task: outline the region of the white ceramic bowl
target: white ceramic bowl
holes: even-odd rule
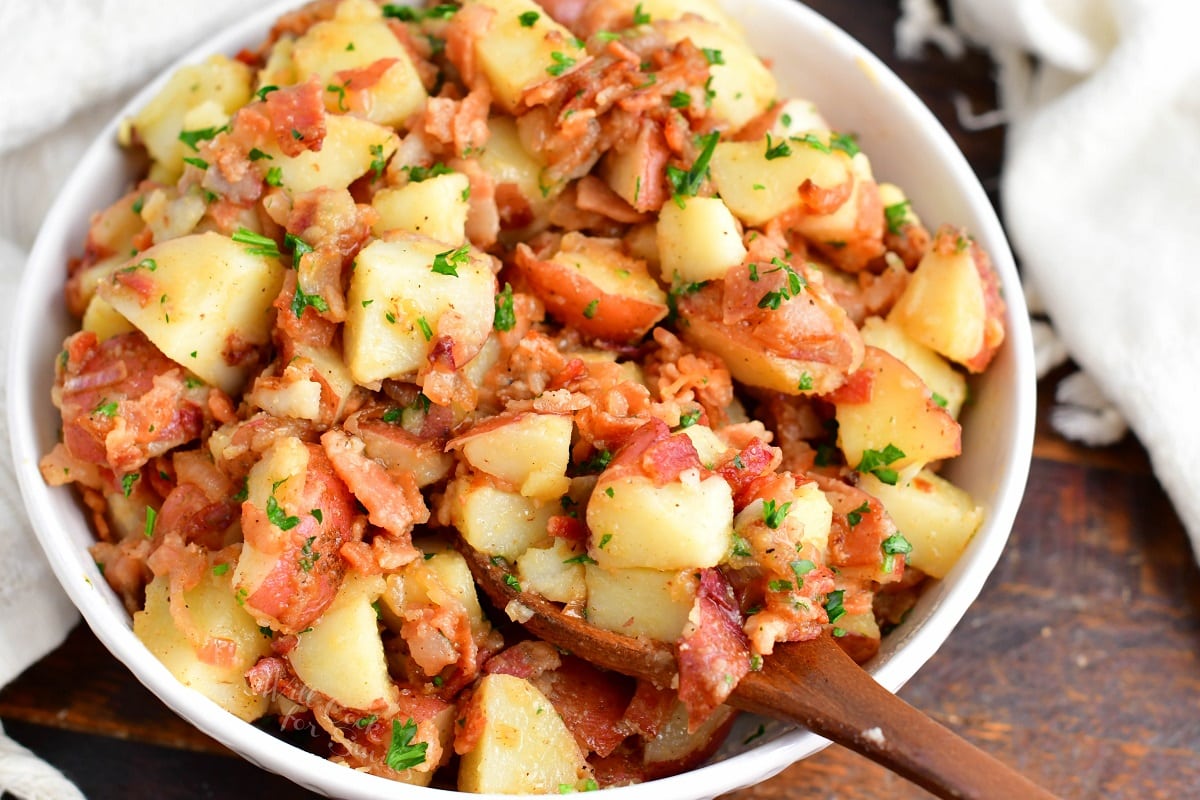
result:
[[[985,507],[988,519],[950,575],[927,590],[907,621],[889,636],[867,667],[888,690],[897,691],[941,645],[978,593],[1004,547],[1022,495],[1030,461],[1035,417],[1035,382],[1030,329],[1015,267],[998,219],[966,161],[934,116],[886,66],[841,30],[794,0],[726,1],[760,54],[772,59],[782,93],[811,98],[836,128],[857,133],[878,177],[903,185],[924,220],[965,225],[992,256],[1008,306],[1006,343],[988,373],[973,385],[973,404],[964,418],[963,454],[946,472]],[[90,214],[114,201],[134,177],[129,159],[116,145],[116,119],[88,151],[45,220],[28,265],[18,301],[7,378],[13,454],[28,512],[56,575],[97,637],[155,694],[177,713],[245,758],[317,792],[349,799],[419,798],[446,800],[447,792],[403,785],[347,769],[295,748],[238,719],[176,681],[133,635],[130,618],[95,566],[87,550],[94,537],[71,490],[46,487],[36,467],[40,457],[53,446],[61,420],[49,399],[55,357],[73,324],[62,305],[66,261],[82,247]],[[673,777],[607,792],[620,800],[712,797],[764,780],[795,761],[819,751],[828,742],[810,733],[775,727],[748,747],[741,743],[760,721],[744,719],[712,764]],[[290,1],[262,10],[180,60],[191,64],[214,52],[234,53],[261,40],[276,15],[296,2]],[[146,104],[170,71],[136,97],[117,119]]]

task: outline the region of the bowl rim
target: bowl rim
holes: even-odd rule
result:
[[[333,793],[346,798],[444,798],[450,791],[409,785],[350,770],[287,743],[253,724],[247,724],[179,681],[133,635],[128,616],[118,617],[113,595],[86,551],[74,545],[56,508],[68,487],[51,488],[43,482],[37,465],[43,453],[37,426],[29,424],[37,405],[46,403],[50,381],[44,362],[33,362],[49,282],[61,289],[62,253],[77,252],[79,243],[66,234],[95,208],[83,208],[79,199],[116,149],[115,138],[120,120],[147,102],[177,68],[216,53],[230,54],[261,39],[278,15],[299,5],[302,0],[276,0],[184,53],[126,103],[89,146],[47,213],[26,264],[11,325],[11,343],[6,378],[12,456],[24,504],[40,544],[60,584],[103,645],[174,712],[253,763],[319,793]],[[1032,333],[1013,257],[996,213],[963,154],[935,116],[893,72],[862,44],[806,5],[788,0],[759,0],[745,4],[721,0],[735,14],[755,6],[786,18],[806,34],[822,35],[829,47],[868,70],[881,89],[894,97],[945,161],[955,188],[982,225],[975,233],[989,252],[1006,293],[1007,349],[1014,359],[1014,422],[1009,441],[1013,455],[996,481],[995,500],[971,550],[955,568],[934,608],[898,640],[893,657],[867,667],[881,685],[894,693],[936,652],[978,595],[1007,542],[1024,491],[1032,455],[1036,402]],[[714,796],[765,780],[794,762],[817,752],[829,743],[816,735],[797,728],[737,755],[667,778],[607,790],[626,800]]]

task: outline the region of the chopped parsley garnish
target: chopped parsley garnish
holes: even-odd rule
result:
[[[567,564],[594,564],[598,563],[585,552],[567,559],[564,559],[562,563]]]
[[[642,3],[638,3],[635,7],[633,14],[632,23],[634,26],[649,24],[651,21],[651,17],[648,13],[644,12]]]
[[[140,215],[143,209],[145,200],[145,196],[138,196],[131,205],[131,209],[134,214]]]
[[[678,109],[682,109],[690,107],[691,103],[691,95],[685,91],[679,90],[672,94],[669,100],[670,107]]]
[[[251,162],[264,159],[269,160],[273,160],[272,156],[257,148],[252,148],[249,152],[248,157]]]
[[[804,586],[804,580],[803,576],[807,574],[816,568],[815,563],[807,559],[792,561],[789,565],[797,580],[797,587],[800,588]]]
[[[241,488],[232,498],[233,502],[241,503],[248,499],[248,477],[244,477]]]
[[[274,187],[278,187],[282,186],[282,168],[277,166],[271,166],[267,171],[264,179],[267,184]]]
[[[765,726],[761,723],[753,734],[748,736],[743,742],[743,744],[749,744],[755,740],[765,735]],[[755,655],[751,655],[752,671],[757,671],[757,669],[761,669],[761,656]],[[753,665],[756,658],[760,666],[756,669]]]
[[[561,52],[557,51],[553,51],[550,56],[555,63],[546,68],[546,72],[555,77],[563,75],[566,70],[575,65],[576,59]]]
[[[432,271],[439,274],[458,277],[457,269],[468,265],[470,261],[469,245],[465,244],[455,250],[451,250],[436,254],[431,267]]]
[[[948,404],[948,400],[942,394],[932,391],[931,396],[932,401],[941,408],[946,408]]]
[[[883,572],[889,572],[893,571],[895,563],[894,557],[898,555],[911,553],[913,546],[901,533],[897,532],[883,541],[881,547],[884,557],[882,568]]]
[[[602,535],[599,541],[598,546],[599,549],[604,549],[609,542],[611,541],[612,535],[611,533],[606,533]]]
[[[726,63],[724,60],[722,51],[718,49],[706,48],[702,48],[702,51],[709,65],[723,65]]]
[[[615,491],[614,487],[610,486],[604,490],[604,494],[608,497],[611,498],[615,496]]]
[[[400,422],[403,414],[403,409],[398,407],[391,407],[385,411],[381,417],[382,421],[386,423],[393,424]]]
[[[140,473],[130,473],[122,476],[121,483],[123,492],[123,496],[127,498],[131,496],[134,484],[140,477]]]
[[[869,501],[864,501],[860,506],[847,513],[847,518],[848,524],[852,527],[856,526],[862,522],[862,516],[870,513],[870,505]]]
[[[846,614],[843,603],[844,590],[836,590],[828,593],[824,607],[827,613],[829,622],[832,623],[836,621]]]
[[[202,170],[207,170],[209,166],[208,162],[203,159],[196,157],[186,157],[182,159],[184,163],[194,166]]]
[[[119,407],[117,401],[108,401],[103,400],[93,409],[92,413],[111,418],[117,413]]]
[[[763,502],[762,514],[764,523],[771,529],[778,529],[779,525],[785,520],[789,513],[792,505],[790,501],[778,506],[775,500],[771,499]]]
[[[299,517],[295,516],[288,516],[278,503],[274,493],[278,486],[284,482],[280,481],[272,485],[272,491],[266,502],[266,513],[269,521],[277,527],[284,531],[288,531],[298,525],[300,521]]]
[[[505,574],[503,580],[506,586],[507,586],[514,591],[518,592],[523,591],[520,584],[516,577],[511,574]]]
[[[586,472],[600,472],[606,469],[612,458],[612,453],[607,450],[600,450],[594,455],[580,466]]]
[[[681,414],[678,427],[682,429],[690,427],[698,423],[702,415],[702,409],[694,409],[694,410],[687,412]]]
[[[231,236],[233,241],[247,245],[246,250],[249,254],[278,258],[281,254],[276,243],[273,239],[240,226]]]
[[[285,246],[292,251],[292,267],[299,270],[300,262],[303,256],[313,252],[314,248],[301,238],[288,232],[285,236]]]
[[[720,136],[719,131],[713,131],[700,137],[701,150],[690,169],[686,171],[672,165],[667,166],[667,177],[676,198],[676,202],[682,207],[683,203],[682,197],[693,196],[697,194],[707,175],[709,164]]]
[[[425,741],[417,744],[411,743],[417,731],[417,725],[411,716],[402,726],[395,718],[392,722],[392,737],[385,759],[387,766],[394,771],[401,772],[412,768],[425,762],[428,745]]]
[[[772,580],[768,582],[768,589],[771,591],[792,591],[794,587],[790,581],[782,580]]]
[[[319,508],[314,508],[310,510],[310,514],[317,520],[318,524],[323,524],[323,511]]]
[[[849,134],[839,134],[831,135],[830,147],[835,150],[840,150],[846,153],[848,156],[853,157],[859,153],[860,149],[854,136]]]
[[[812,376],[806,371],[801,374],[797,387],[799,391],[811,391],[814,385]]]
[[[227,573],[230,565],[227,563],[220,563],[222,564],[217,564],[212,567],[211,571],[213,575],[219,577]]]
[[[889,485],[895,485],[898,479],[897,471],[887,466],[904,457],[905,453],[890,443],[882,450],[864,449],[859,465],[855,467],[857,471],[872,474],[882,482]]]
[[[401,170],[407,173],[410,181],[416,183],[422,182],[431,178],[446,174],[451,174],[455,171],[441,162],[435,162],[432,166],[428,167],[420,165],[403,166]]]
[[[294,296],[290,307],[297,319],[302,318],[305,309],[311,307],[320,313],[328,312],[329,308],[327,301],[318,294],[308,294],[304,292],[301,286],[297,283]]]
[[[349,110],[345,103],[345,98],[346,88],[344,85],[332,84],[328,84],[325,91],[337,94],[338,96],[337,106],[339,111],[344,112]]]
[[[528,11],[519,15],[518,19],[521,26],[528,28],[533,26],[541,16],[537,11]]]
[[[599,298],[590,301],[583,311],[583,316],[587,319],[592,319],[595,317],[599,303]]]
[[[301,549],[301,556],[297,563],[304,572],[311,572],[316,562],[321,556],[321,554],[313,551],[312,545],[316,537],[313,536],[306,539]]]
[[[294,128],[291,130],[291,134],[294,139],[298,141],[303,141],[305,135],[298,129]]]
[[[217,135],[228,130],[228,126],[223,125],[219,127],[211,127],[202,129],[188,130],[182,130],[178,136],[179,140],[189,147],[194,151],[198,151],[198,144],[202,141],[208,140],[213,138]]]
[[[146,538],[153,538],[157,516],[157,510],[147,505],[145,513],[144,534]]]
[[[355,723],[355,726],[360,729],[364,729],[372,725],[378,720],[378,715],[373,714],[359,718]]]
[[[421,331],[423,336],[428,343],[433,337],[433,331],[424,316],[417,318],[417,324]]]
[[[383,152],[384,144],[376,144],[368,146],[370,154],[373,158],[369,167],[373,172],[376,178],[381,177],[386,166],[387,160]]]
[[[265,101],[267,95],[271,92],[279,90],[279,87],[275,85],[266,85],[262,87],[255,93],[260,101]]]
[[[751,557],[753,554],[749,542],[743,537],[735,533],[733,536],[733,542],[731,550],[731,555],[739,557]]]
[[[773,144],[771,136],[769,132],[766,136],[766,149],[765,156],[766,160],[773,160],[790,156],[792,151],[786,140],[782,140]]]
[[[905,200],[891,205],[885,206],[884,210],[887,227],[890,233],[899,235],[905,225],[910,223],[909,212],[911,208],[911,201]]]
[[[495,309],[493,323],[494,329],[501,332],[509,331],[515,326],[516,321],[513,298],[513,290],[511,284],[506,282],[502,291],[495,296]]]
[[[425,19],[437,19],[446,20],[453,16],[458,10],[457,6],[450,4],[442,4],[423,10],[404,5],[386,4],[382,8],[384,16],[398,19],[407,22],[416,22]]]

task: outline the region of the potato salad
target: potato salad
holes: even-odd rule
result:
[[[786,96],[717,0],[475,0],[418,7],[361,0],[320,0],[281,16],[258,47],[180,67],[121,127],[120,138],[143,177],[95,217],[67,272],[64,302],[80,322],[53,366],[63,436],[40,464],[46,482],[74,485],[94,525],[94,562],[131,613],[134,633],[180,681],[226,709],[348,767],[398,781],[493,793],[572,792],[650,780],[697,766],[717,749],[734,716],[724,702],[742,677],[768,662],[776,645],[830,634],[859,662],[871,658],[929,581],[946,575],[982,521],[982,509],[938,470],[961,452],[960,412],[969,404],[968,377],[985,370],[1004,341],[1004,306],[987,253],[951,220],[927,227],[901,189],[876,176],[856,137],[801,97]],[[674,645],[679,681],[666,687],[604,671],[525,633],[520,604],[494,609],[478,591],[460,547],[485,553],[512,588],[539,595],[600,629]]]

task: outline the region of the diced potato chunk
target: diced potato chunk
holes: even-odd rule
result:
[[[325,90],[326,109],[331,113],[344,112],[352,108],[347,102],[347,94],[363,91],[369,96],[358,113],[373,122],[390,127],[402,127],[411,115],[423,107],[427,94],[409,54],[387,25],[378,6],[366,0],[342,0],[333,19],[316,23],[295,42],[291,49],[295,81],[302,82],[316,74],[326,87],[340,87],[341,91]],[[368,89],[356,89],[352,76],[338,76],[339,72],[369,68],[383,58],[393,61]]]
[[[828,153],[802,143],[790,142],[788,155],[768,159],[767,139],[743,142],[720,142],[715,148],[710,167],[712,179],[728,208],[748,226],[759,226],[800,204],[799,187],[809,180],[820,188],[834,188],[852,179],[850,159],[839,150]]]
[[[372,228],[379,237],[389,230],[400,229],[427,236],[455,247],[465,242],[465,227],[469,208],[468,197],[469,181],[465,174],[456,172],[437,176],[418,182],[411,182],[403,187],[382,189],[373,196],[372,205],[380,216]]]
[[[123,333],[130,332],[137,329],[106,301],[97,296],[93,295],[84,314],[82,321],[82,330],[94,332],[101,341]]]
[[[445,542],[434,539],[420,539],[414,543],[426,556],[422,563],[424,567],[436,575],[441,584],[466,610],[473,632],[480,633],[487,630],[491,627],[484,615],[478,599],[475,582],[464,557]]]
[[[864,343],[884,350],[902,361],[923,380],[933,393],[935,401],[944,406],[951,416],[957,419],[967,393],[966,378],[934,351],[909,337],[898,324],[878,317],[869,317],[860,328]]]
[[[587,596],[587,618],[589,623],[601,628],[634,637],[642,636],[660,641],[673,642],[681,635],[695,600],[696,580],[692,571],[664,571],[642,568],[606,569],[589,563],[585,568]]]
[[[566,472],[569,461],[573,423],[570,417],[552,414],[524,413],[512,418],[499,418],[500,424],[487,426],[460,439],[463,454],[469,465],[513,485],[523,496],[544,500],[557,499],[566,492],[571,484]]]
[[[906,562],[935,578],[942,578],[950,571],[983,521],[984,513],[967,492],[929,470],[921,470],[908,484],[888,485],[869,475],[864,476],[860,487],[879,499],[899,530],[912,545],[912,550],[906,557]]]
[[[577,551],[564,539],[554,538],[548,547],[530,547],[517,561],[517,577],[524,590],[540,595],[551,601],[563,603],[578,602],[584,600],[587,594],[581,557],[587,555],[581,551]]]
[[[494,13],[488,33],[475,39],[475,55],[480,68],[488,80],[497,104],[510,113],[517,109],[526,90],[568,71],[587,56],[586,50],[579,46],[573,34],[553,19],[542,7],[532,0],[470,0],[470,4],[491,8]],[[531,12],[538,15],[530,26],[522,25],[521,16]]]
[[[174,73],[160,92],[128,121],[128,128],[122,131],[121,142],[127,145],[135,137],[144,144],[153,162],[148,176],[151,180],[165,184],[174,183],[182,173],[184,157],[193,153],[179,137],[183,130],[197,130],[224,125],[236,110],[251,100],[252,71],[246,64],[222,55],[214,55],[203,63],[184,66]]]
[[[364,119],[340,115],[328,115],[326,119],[326,133],[320,151],[306,150],[295,156],[284,155],[273,142],[264,144],[260,149],[272,159],[269,164],[280,169],[281,185],[293,195],[324,187],[332,189],[343,189],[370,171],[382,174],[387,162],[397,149],[399,140],[394,131]]]
[[[371,387],[386,378],[411,375],[426,364],[443,315],[454,314],[458,323],[454,326],[456,347],[478,350],[490,333],[494,312],[495,280],[487,257],[473,250],[448,250],[445,243],[415,234],[398,234],[395,239],[373,241],[358,253],[347,299],[347,316],[344,332],[344,352],[347,365],[357,382]],[[438,257],[457,274],[433,271]]]
[[[657,487],[651,479],[636,475],[628,475],[612,480],[602,476],[587,507],[587,523],[592,535],[588,554],[602,566],[609,569],[640,567],[663,570],[693,569],[714,566],[724,559],[731,546],[733,506],[729,484],[715,476],[692,482],[677,481]]]
[[[127,265],[97,287],[98,295],[147,336],[166,356],[235,397],[248,377],[248,366],[228,363],[224,355],[232,337],[252,346],[268,343],[273,319],[272,303],[278,295],[284,272],[279,260],[249,253],[247,247],[213,231],[165,241],[134,256]]]
[[[777,85],[774,77],[737,29],[705,19],[690,17],[663,23],[662,30],[670,42],[677,42],[685,38],[691,40],[693,44],[712,53],[710,70],[712,98],[711,111],[716,118],[727,121],[731,130],[736,131],[764,111],[776,97]]]
[[[657,223],[657,239],[662,277],[666,283],[677,279],[691,283],[724,278],[727,271],[745,259],[747,251],[742,241],[739,223],[720,197],[694,197],[686,199],[682,207],[673,201],[662,206]]]
[[[228,573],[208,570],[196,587],[184,593],[187,610],[198,632],[209,642],[224,640],[233,644],[235,653],[228,664],[218,665],[201,658],[187,636],[176,627],[169,606],[169,578],[157,577],[146,587],[146,606],[133,617],[133,632],[182,684],[196,690],[241,719],[252,721],[266,712],[269,698],[253,694],[244,673],[270,651],[270,640],[262,635],[255,620],[237,604]]]
[[[825,132],[830,129],[829,124],[821,114],[815,104],[808,100],[793,98],[781,104],[772,132],[776,140],[782,140],[793,136],[800,137],[807,133],[816,131]]]
[[[483,153],[479,157],[479,164],[492,178],[497,187],[510,183],[529,205],[531,214],[534,220],[544,219],[561,185],[547,186],[542,181],[544,165],[522,145],[515,121],[510,116],[494,114],[488,118],[489,138]]]
[[[806,544],[811,544],[819,554],[825,554],[828,550],[828,542],[832,521],[832,507],[814,480],[796,485],[790,500],[782,501],[791,503],[787,514],[779,524],[781,530],[785,531],[789,539],[800,549]],[[764,525],[764,500],[756,499],[745,507],[735,518],[735,530],[744,536],[750,526]]]
[[[838,442],[849,466],[859,469],[866,451],[900,453],[879,466],[910,475],[929,462],[956,456],[961,452],[961,428],[945,409],[935,403],[928,388],[918,375],[897,359],[878,348],[866,347],[862,368],[874,373],[870,399],[865,403],[835,401],[835,411],[838,424]]]
[[[469,479],[457,479],[447,489],[445,500],[451,521],[470,546],[489,555],[497,555],[513,562],[531,546],[543,542],[547,537],[547,525],[550,517],[562,510],[557,502],[546,502],[524,497],[514,492],[503,491],[487,484],[473,482]]]
[[[985,290],[968,246],[958,252],[947,255],[932,249],[921,259],[905,290],[888,315],[888,320],[897,324],[913,339],[953,361],[961,363],[969,361],[984,348],[986,319]]]
[[[378,625],[378,617],[372,605],[384,591],[385,584],[382,575],[364,576],[350,571],[333,602],[311,629],[298,635],[297,643],[287,656],[298,677],[309,687],[330,697],[342,706],[355,709],[378,709],[381,702],[392,708],[399,699],[398,691],[389,674]]]
[[[479,682],[468,714],[481,716],[480,732],[474,747],[461,758],[457,787],[462,792],[511,794],[557,794],[563,785],[579,789],[590,772],[575,739],[548,699],[530,681],[506,674],[487,674]]]

